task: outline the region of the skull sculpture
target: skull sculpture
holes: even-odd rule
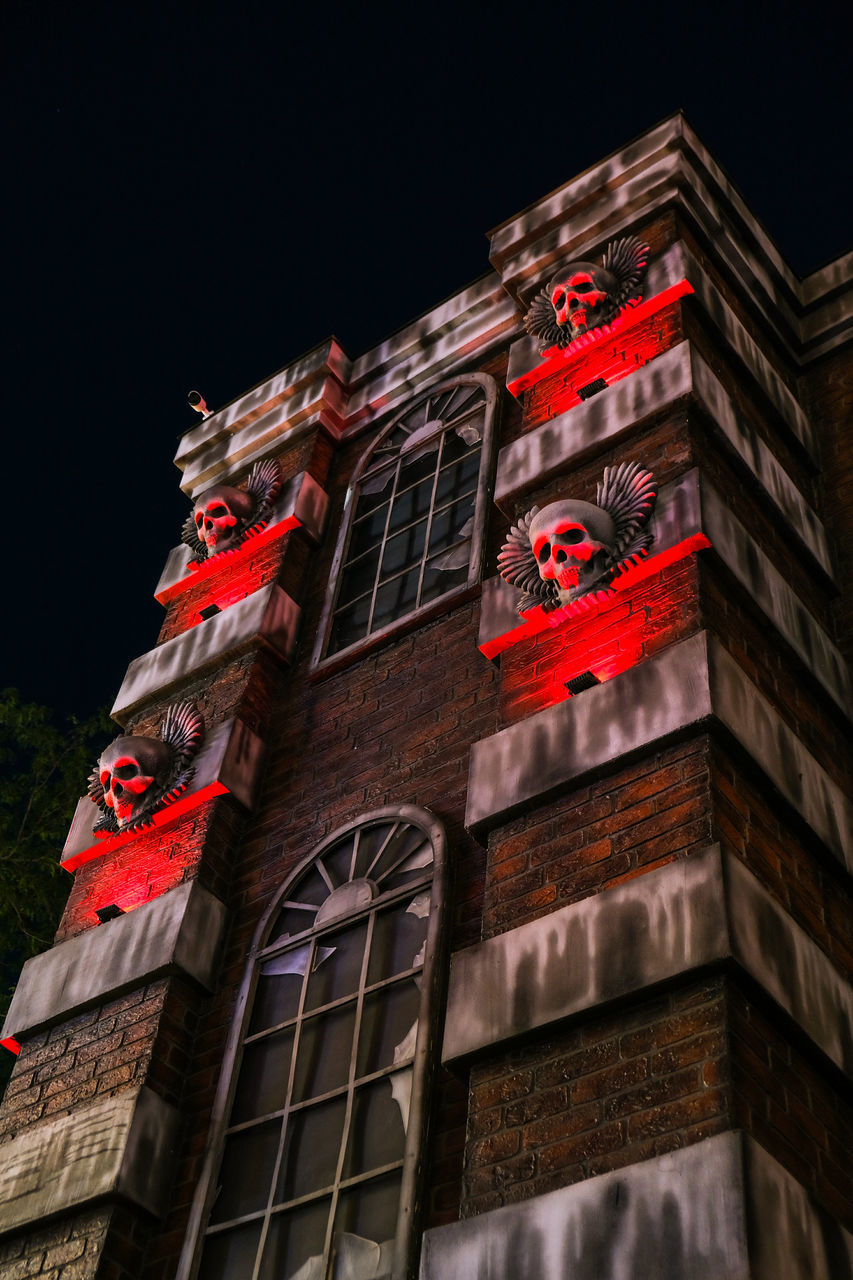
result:
[[[238,545],[253,508],[253,500],[245,491],[225,485],[212,488],[201,495],[195,504],[193,516],[198,538],[207,549],[207,555],[233,549]]]
[[[186,788],[194,773],[190,763],[198,748],[204,733],[204,721],[192,703],[180,703],[169,708],[157,737],[139,735],[118,737],[103,752],[89,780],[88,795],[101,809],[101,817],[93,829],[94,836],[105,837],[137,830],[150,824],[154,813],[176,799]]]
[[[249,476],[245,490],[226,485],[215,486],[201,494],[195,503],[192,515],[185,521],[181,538],[192,550],[194,559],[197,563],[221,554],[238,549],[242,542],[265,527],[272,512],[274,502],[281,490],[282,480],[279,464],[273,459],[255,465]]]
[[[102,754],[98,763],[98,774],[104,805],[113,812],[117,829],[122,830],[131,825],[145,807],[146,794],[156,779],[163,780],[168,770],[170,755],[168,746],[162,740],[140,736],[118,737]]]
[[[608,550],[615,542],[615,523],[605,510],[586,502],[569,500],[550,504],[532,518],[529,528],[529,537],[540,577],[545,581],[556,582],[561,591],[583,595],[604,571]]]
[[[591,337],[607,331],[620,312],[641,301],[649,248],[634,236],[608,244],[600,266],[588,261],[574,261],[563,267],[533,300],[524,321],[527,331],[540,339],[540,352],[566,347],[588,332]]]
[[[593,263],[575,262],[563,269],[550,283],[548,289],[557,324],[565,329],[567,325],[573,336],[578,336],[604,319],[602,314],[604,302],[617,291],[618,283],[614,275]]]
[[[656,487],[652,474],[635,463],[626,463],[606,469],[597,489],[597,505],[575,499],[554,502],[541,509],[534,507],[513,527],[498,557],[499,572],[509,583],[522,589],[523,594],[518,606],[519,613],[538,605],[546,611],[610,593],[613,580],[634,559],[644,556],[653,538],[648,526],[656,500]]]

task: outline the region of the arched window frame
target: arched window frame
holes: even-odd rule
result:
[[[278,889],[256,928],[236,1003],[211,1116],[208,1141],[175,1280],[197,1280],[206,1231],[217,1190],[217,1182],[242,1059],[242,1048],[249,1028],[261,962],[270,945],[268,936],[291,892],[331,847],[359,828],[384,820],[418,827],[432,846],[433,858],[430,888],[430,907],[424,950],[416,1045],[412,1061],[412,1092],[405,1146],[393,1263],[388,1280],[406,1280],[416,1274],[419,1191],[428,1125],[431,1068],[437,1057],[445,927],[446,839],[443,824],[428,811],[412,805],[397,805],[369,811],[332,832],[304,858]],[[381,895],[371,903],[332,920],[335,929],[379,910],[386,901]],[[309,940],[329,926],[317,925],[293,937],[293,943]],[[407,897],[407,891],[393,890],[387,896],[390,901]]]
[[[446,611],[470,595],[482,578],[486,513],[494,473],[494,445],[498,396],[497,382],[490,376],[480,373],[469,373],[445,380],[407,404],[376,437],[358,463],[347,491],[338,539],[329,578],[330,584],[318,629],[316,646],[312,658],[312,669],[325,671],[343,665],[354,656],[380,644],[390,636],[415,627]],[[466,582],[449,587],[445,592],[334,652],[328,652],[337,604],[345,574],[350,543],[363,478],[373,464],[377,454],[402,422],[449,391],[463,386],[479,386],[484,392],[484,421],[471,541],[471,551]],[[436,437],[454,429],[452,421],[435,432]]]

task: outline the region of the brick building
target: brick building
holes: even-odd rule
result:
[[[356,360],[330,339],[185,433],[176,460],[198,523],[243,536],[226,555],[175,547],[156,590],[166,614],[157,644],[130,664],[112,711],[128,740],[101,763],[101,788],[144,778],[137,739],[156,738],[176,769],[168,709],[188,705],[205,723],[146,825],[92,834],[101,809],[82,798],[62,858],[74,881],[53,949],[26,964],[2,1036],[19,1054],[0,1114],[0,1280],[385,1277],[696,1280],[853,1278],[851,821],[849,640],[851,451],[853,291],[850,256],[798,280],[683,118],[675,116],[493,231],[486,275]],[[648,549],[577,602],[517,611],[521,590],[496,572],[502,545],[534,508],[567,501],[595,504],[605,468],[639,462],[658,488]],[[627,236],[649,246],[643,301],[543,354],[522,323],[532,300],[566,263],[596,261]]]

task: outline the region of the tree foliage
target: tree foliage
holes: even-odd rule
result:
[[[59,865],[59,859],[78,797],[85,792],[87,777],[111,730],[106,710],[99,711],[85,721],[72,717],[60,728],[50,709],[23,701],[15,688],[0,691],[0,1015],[4,1014],[24,961],[51,946],[72,879]]]

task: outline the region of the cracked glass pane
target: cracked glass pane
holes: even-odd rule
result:
[[[377,914],[375,923],[373,940],[368,968],[368,983],[373,984],[381,979],[415,967],[417,956],[423,945],[426,935],[428,922],[427,918],[417,918],[405,903]]]

